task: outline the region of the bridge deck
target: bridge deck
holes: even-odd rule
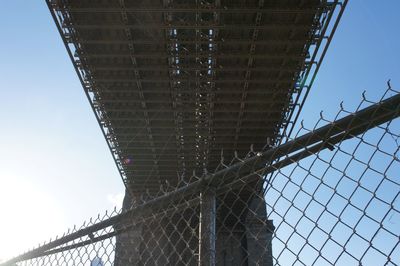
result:
[[[205,170],[212,171],[220,163],[222,149],[225,159],[232,158],[235,150],[242,158],[249,150],[251,144],[256,151],[261,150],[268,141],[272,144],[278,141],[295,107],[299,75],[309,68],[310,64],[306,63],[311,45],[320,41],[321,19],[331,7],[323,1],[314,0],[302,1],[261,1],[251,0],[233,1],[127,0],[123,1],[93,0],[89,1],[69,0],[52,1],[52,7],[65,41],[73,54],[73,59],[82,79],[86,91],[113,152],[122,175],[132,191],[157,191],[166,180],[173,185],[181,178],[189,180],[194,170],[199,177]]]

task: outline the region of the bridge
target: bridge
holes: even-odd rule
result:
[[[400,215],[399,194],[400,152],[400,94],[388,80],[386,91],[380,99],[370,99],[364,94],[356,110],[346,110],[342,105],[333,120],[322,116],[311,130],[296,123],[348,1],[302,0],[237,0],[233,1],[211,0],[114,0],[46,0],[48,6],[126,187],[125,197],[122,209],[91,219],[61,236],[7,261],[3,265],[89,265],[93,266],[116,265],[248,265],[399,265],[400,230],[395,221]]]
[[[128,191],[133,195],[149,191],[154,194],[167,182],[173,186],[189,181],[194,172],[197,176],[213,171],[221,160],[221,155],[229,160],[234,157],[235,152],[241,157],[245,156],[251,146],[254,151],[262,151],[266,146],[279,143],[295,120],[309,90],[305,82],[322,60],[320,53],[327,47],[332,36],[327,32],[328,26],[336,25],[337,21],[331,21],[333,13],[340,3],[315,0],[307,1],[206,1],[77,1],[50,1],[50,8],[98,120]]]
[[[128,210],[142,201],[156,197],[161,190],[178,189],[197,181],[203,176],[216,171],[223,161],[231,162],[238,158],[247,158],[281,143],[291,132],[333,35],[344,8],[340,1],[329,2],[317,0],[275,1],[253,0],[245,1],[197,0],[192,1],[164,0],[79,1],[75,0],[48,1],[49,7],[114,159],[126,188],[126,192],[123,209]],[[262,188],[264,183],[257,174],[247,182],[247,188],[236,188],[216,198],[215,192],[203,197],[202,217],[196,223],[206,231],[217,220],[218,241],[212,240],[210,234],[198,237],[213,242],[217,246],[213,253],[220,265],[238,265],[245,262],[250,265],[272,265],[272,256],[270,243],[274,227],[272,221],[267,220]],[[176,258],[172,259],[161,250],[142,244],[154,240],[147,234],[162,228],[163,234],[172,235],[174,230],[183,233],[191,227],[180,222],[183,218],[188,223],[190,218],[177,215],[166,222],[161,221],[145,229],[133,229],[117,237],[115,265],[137,265],[155,256],[159,260],[148,264],[191,264],[192,257],[179,242],[183,240],[194,250],[198,242],[190,243],[191,236],[159,240],[156,246],[169,246]],[[211,246],[199,247],[199,253],[210,254]],[[258,231],[260,240],[252,239],[247,231]],[[213,219],[216,206],[225,206]],[[167,229],[169,223],[179,223],[175,229]],[[132,220],[119,223],[116,228],[129,224]],[[257,246],[268,247],[266,251],[260,252]],[[211,262],[202,261],[201,265],[215,264]],[[262,217],[260,222],[252,216]]]
[[[399,140],[400,93],[389,85],[382,99],[371,101],[364,96],[356,111],[340,110],[334,121],[322,117],[314,128],[293,136],[292,132],[347,4],[347,0],[234,0],[114,0],[46,0],[48,6],[125,185],[126,192],[122,210],[93,219],[55,239],[8,261],[4,265],[245,265],[399,265],[400,259],[395,254],[400,248],[399,229],[391,225],[391,217],[400,217],[398,201],[400,162],[398,158]]]

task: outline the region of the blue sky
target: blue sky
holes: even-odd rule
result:
[[[123,192],[122,182],[97,123],[44,1],[2,0],[0,11],[0,34],[2,38],[0,53],[0,119],[1,123],[0,154],[0,233],[0,259],[8,257],[64,231],[71,226],[112,207]],[[393,0],[373,1],[352,0],[349,4],[312,89],[301,117],[310,128],[319,116],[319,110],[325,110],[328,116],[336,113],[339,104],[344,98],[344,105],[350,108],[359,102],[361,93],[366,90],[368,95],[378,97],[385,91],[387,79],[392,79],[393,88],[400,88],[400,44],[398,11],[400,7],[400,1]]]
[[[307,124],[313,125],[322,109],[327,114],[335,114],[341,101],[349,108],[359,103],[363,90],[372,98],[381,96],[386,89],[386,80],[391,79],[394,88],[400,88],[400,53],[398,49],[400,45],[400,38],[399,34],[400,20],[397,12],[400,7],[400,1],[394,0],[373,1],[367,0],[350,0],[323,64],[318,74],[301,116]]]
[[[0,154],[0,212],[2,218],[0,224],[0,258],[19,252],[64,231],[74,224],[80,224],[89,217],[102,213],[114,205],[109,199],[123,192],[123,185],[106,144],[61,40],[44,1],[2,1],[0,12],[0,31],[2,38],[0,53],[0,119],[1,123]],[[18,243],[15,236],[19,235]]]

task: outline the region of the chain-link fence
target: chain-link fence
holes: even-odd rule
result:
[[[9,261],[6,265],[375,265],[400,265],[400,205],[399,200],[400,188],[399,131],[400,94],[389,87],[381,101],[371,102],[364,97],[356,112],[348,112],[342,107],[332,122],[322,116],[312,130],[301,126],[295,137],[276,147],[267,146],[261,151],[250,150],[245,158],[237,158],[227,163],[221,155],[221,162],[215,172],[199,177],[194,176],[191,184],[181,184],[178,188],[162,187],[158,196],[143,196],[140,201],[132,202],[132,208],[93,219],[79,228]]]

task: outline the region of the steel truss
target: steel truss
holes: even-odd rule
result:
[[[139,4],[134,1],[120,1],[119,5],[111,4],[86,5],[83,1],[47,0],[49,8],[80,79],[125,184],[135,184],[127,189],[131,192],[142,192],[149,188],[167,181],[174,182],[176,175],[159,165],[163,155],[157,147],[174,143],[178,163],[176,172],[209,171],[219,163],[207,154],[215,153],[215,149],[240,150],[245,145],[253,144],[255,149],[261,150],[267,138],[271,144],[281,142],[285,136],[289,136],[331,40],[347,2],[337,1],[327,2],[313,1],[289,4],[254,2],[245,6],[236,4],[221,6],[220,1],[181,4],[165,0],[161,6],[157,0]],[[137,167],[125,163],[136,159],[126,145],[135,144],[136,138],[150,147],[142,156],[149,159],[143,165],[153,164],[157,166],[155,171],[146,170],[139,165],[134,175],[131,169]],[[247,124],[257,121],[269,123],[264,131],[249,132],[245,130]],[[143,130],[132,128],[122,130],[118,125],[122,123],[144,123]],[[170,130],[157,131],[165,121],[170,121],[173,126]],[[194,154],[198,161],[195,167],[186,167]],[[182,132],[187,128],[196,128],[197,132],[186,136]],[[230,120],[234,123],[219,130],[218,124]],[[218,136],[231,136],[218,143]],[[148,181],[135,177],[148,175]],[[179,138],[168,138],[172,133]],[[266,119],[257,119],[252,116]]]

